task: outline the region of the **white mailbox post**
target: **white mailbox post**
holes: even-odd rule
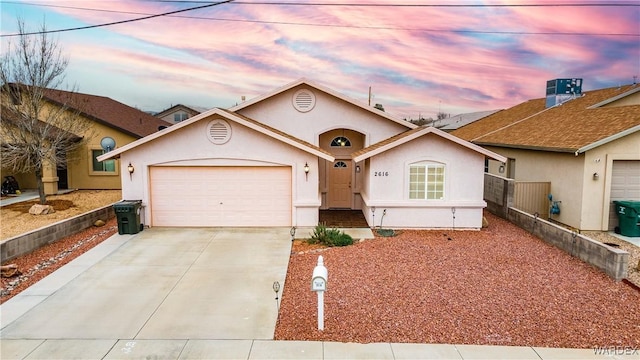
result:
[[[313,271],[311,285],[311,290],[317,292],[318,302],[318,330],[324,330],[324,298],[323,296],[327,286],[328,272],[323,262],[323,257],[319,255],[317,265]]]

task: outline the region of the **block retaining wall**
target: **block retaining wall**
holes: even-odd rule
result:
[[[628,272],[629,252],[614,248],[530,214],[513,207],[515,181],[513,180],[485,173],[484,198],[487,203],[487,210],[492,213],[509,221],[533,234],[541,239],[598,268],[617,281],[627,278]]]
[[[32,231],[25,234],[20,235],[4,240],[0,244],[0,258],[3,263],[22,255],[27,254],[45,245],[59,240],[67,236],[72,235],[92,226],[96,220],[101,219],[106,221],[116,216],[112,204],[107,206],[67,219],[58,222]]]

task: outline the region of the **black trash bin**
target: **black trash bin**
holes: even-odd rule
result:
[[[117,220],[119,234],[136,234],[142,230],[142,226],[140,220],[140,215],[142,204],[142,200],[124,200],[113,205]]]

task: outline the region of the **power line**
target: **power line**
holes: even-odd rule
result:
[[[125,20],[101,24],[70,28],[54,30],[49,30],[26,33],[18,33],[14,34],[0,35],[0,37],[5,37],[22,36],[55,33],[73,31],[101,27],[109,26],[119,24],[134,22],[158,17],[167,16],[178,13],[216,6],[232,2],[234,0],[225,0],[227,1],[222,1],[205,5],[179,10],[158,14],[149,15],[139,18]]]
[[[593,3],[549,3],[511,4],[419,4],[408,3],[402,4],[390,4],[386,3],[380,4],[356,3],[336,3],[314,2],[258,1],[253,2],[247,1],[235,1],[232,5],[264,5],[287,6],[322,6],[345,7],[437,7],[462,8],[517,7],[625,7],[627,6],[636,7],[640,6],[635,2],[625,2],[613,3],[609,2]],[[168,0],[145,0],[149,2],[166,3],[205,3],[209,1]]]
[[[325,24],[297,22],[273,21],[186,16],[173,14],[229,3],[233,5],[279,5],[340,6],[387,7],[564,7],[571,6],[592,7],[627,6],[640,7],[640,4],[622,3],[588,3],[566,4],[443,4],[369,4],[347,3],[311,3],[289,2],[255,2],[235,1],[231,0],[214,3],[207,1],[153,0],[147,1],[159,3],[208,3],[204,5],[160,14],[153,14],[68,6],[5,1],[7,3],[45,7],[125,14],[138,15],[145,15],[144,17],[103,24],[32,33],[0,35],[2,37],[72,31],[100,27],[149,19],[162,16],[179,18],[214,21],[239,22],[278,25],[302,26],[382,30],[395,30],[429,32],[440,32],[470,34],[521,35],[585,36],[607,36],[640,37],[640,34],[626,33],[595,33],[573,32],[543,32],[509,31],[458,30],[444,29],[414,28],[383,26],[370,26]]]

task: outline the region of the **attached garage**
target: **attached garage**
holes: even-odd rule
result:
[[[291,167],[283,166],[195,166],[191,167],[181,166],[151,166],[150,171],[150,194],[151,226],[184,227],[249,227],[272,226],[292,226],[292,190]]]
[[[611,200],[609,226],[609,230],[613,230],[618,224],[618,220],[613,201],[622,200],[631,200],[640,201],[640,161],[636,160],[615,160],[612,167],[611,188],[610,198]]]

